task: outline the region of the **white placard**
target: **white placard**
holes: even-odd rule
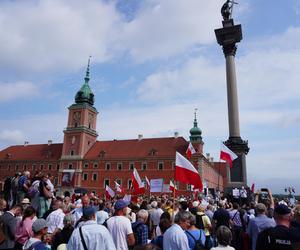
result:
[[[171,192],[170,189],[170,185],[168,184],[164,184],[163,187],[163,193],[170,193]]]
[[[153,193],[158,192],[162,192],[163,190],[163,180],[162,178],[160,179],[151,179],[150,182],[150,190],[151,194],[153,191]]]

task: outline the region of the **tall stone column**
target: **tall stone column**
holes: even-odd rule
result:
[[[223,28],[217,29],[215,31],[217,42],[222,46],[226,62],[226,70],[227,92],[228,113],[229,133],[229,139],[223,143],[238,155],[238,159],[235,160],[231,169],[228,168],[228,188],[246,186],[247,184],[246,157],[245,157],[249,150],[248,141],[242,140],[240,134],[239,119],[238,100],[237,85],[235,67],[235,56],[237,48],[235,44],[242,40],[242,32],[241,25],[234,25],[234,22],[231,18],[231,14],[230,10],[224,14],[223,9],[226,4],[230,4],[230,1],[227,1],[222,8],[222,14],[224,18],[223,24]],[[231,6],[231,12],[232,10],[232,4]]]

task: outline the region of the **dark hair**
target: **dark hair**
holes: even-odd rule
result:
[[[183,210],[187,210],[188,206],[188,203],[185,201],[181,201],[183,202],[180,202],[181,209]]]
[[[162,235],[171,225],[171,221],[167,219],[163,218],[165,219],[161,219],[159,223],[159,227],[161,231]]]
[[[239,204],[235,202],[233,204],[233,209],[238,209],[239,208]]]
[[[229,245],[232,239],[232,234],[229,228],[225,226],[220,226],[217,231],[216,234],[218,242],[220,245],[227,246]]]
[[[171,216],[170,216],[169,212],[165,212],[161,214],[160,221],[162,219],[166,219],[171,220]]]
[[[22,220],[20,224],[21,226],[23,225],[23,221],[27,218],[32,216],[32,215],[36,214],[36,210],[31,206],[29,206],[24,210]]]
[[[103,210],[105,207],[105,203],[103,202],[99,204],[99,210]]]

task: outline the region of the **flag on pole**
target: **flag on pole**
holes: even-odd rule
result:
[[[190,142],[186,151],[187,158],[190,159],[191,159],[191,156],[196,153],[196,151],[193,146],[191,142]]]
[[[150,182],[148,178],[147,177],[146,175],[145,178],[146,182],[148,186],[149,188],[150,186]]]
[[[119,183],[115,181],[115,188],[117,192],[123,194],[124,192],[123,188],[122,187]]]
[[[175,166],[176,164],[175,171],[175,180],[180,181],[184,183],[194,185],[194,187],[202,191],[203,187],[202,181],[200,176],[198,172],[189,160],[188,160],[180,154],[181,153],[176,152],[176,159]]]
[[[115,194],[115,193],[107,184],[105,190],[106,198],[109,199],[114,198]]]
[[[255,183],[253,182],[251,186],[251,192],[254,193],[255,191]]]
[[[229,163],[230,167],[231,169],[232,167],[232,163],[236,158],[237,160],[238,156],[226,146],[222,143],[221,142],[221,146],[220,159],[225,161]]]
[[[141,179],[135,167],[132,174],[132,183],[134,191],[134,194],[141,194],[145,192],[145,189],[144,184]]]
[[[175,192],[176,192],[177,189],[174,183],[170,180],[169,188],[172,193]]]

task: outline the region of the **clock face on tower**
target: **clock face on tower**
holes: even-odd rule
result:
[[[73,116],[73,120],[76,128],[76,124],[77,126],[80,122],[81,115],[80,112],[74,112]]]

